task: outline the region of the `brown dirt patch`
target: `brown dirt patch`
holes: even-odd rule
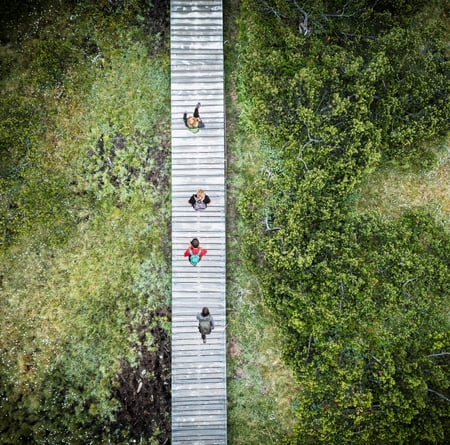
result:
[[[235,359],[240,356],[241,352],[241,349],[239,344],[236,338],[234,336],[230,338],[229,343],[229,348],[228,353],[229,351],[229,356],[233,359]]]
[[[116,415],[116,422],[112,427],[118,432],[124,432],[131,438],[140,443],[144,443],[148,440],[153,439],[155,444],[165,445],[170,444],[171,430],[171,361],[170,338],[162,323],[170,321],[170,308],[164,307],[156,311],[145,314],[143,322],[138,326],[130,329],[136,332],[138,340],[133,346],[138,352],[139,361],[137,365],[133,365],[124,359],[121,364],[121,372],[118,378],[117,386],[114,390],[113,395],[120,404],[120,408]]]

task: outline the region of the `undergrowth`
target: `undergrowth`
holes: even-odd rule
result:
[[[260,173],[264,154],[256,149],[257,139],[244,130],[239,121],[240,110],[236,90],[237,35],[239,8],[238,2],[233,0],[225,4],[225,63],[227,103],[228,173],[229,182],[227,199],[228,203],[227,252],[228,265],[227,296],[228,368],[228,432],[229,444],[254,444],[277,443],[286,436],[293,424],[296,385],[293,380],[292,374],[282,361],[280,348],[281,340],[278,328],[274,325],[269,312],[263,303],[254,276],[242,265],[240,242],[244,227],[236,208],[247,182],[251,182],[251,178]]]

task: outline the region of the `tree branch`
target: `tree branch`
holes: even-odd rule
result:
[[[273,7],[263,0],[259,0],[259,1],[262,5],[268,12],[273,14],[279,19],[283,18],[282,14]]]
[[[404,282],[402,286],[403,288],[404,293],[410,298],[411,298],[411,294],[407,291],[406,291],[405,287],[410,283],[418,279],[416,278],[418,277],[414,277],[409,279],[405,282]]]
[[[434,357],[449,356],[450,354],[450,352],[443,352],[439,353],[431,354],[427,355],[427,357],[434,358]]]
[[[342,11],[334,14],[322,14],[322,17],[326,20],[331,17],[339,17],[348,18],[352,17],[365,9],[366,8],[361,8],[354,11],[353,13],[349,14],[345,14],[345,11],[349,3],[347,3],[343,6]]]
[[[345,296],[344,284],[342,280],[340,280],[340,286],[341,296],[342,298],[339,303],[339,310],[342,310],[342,299],[346,297]]]
[[[263,173],[268,175],[270,181],[271,179],[272,181],[273,175],[274,175],[272,171],[268,169],[265,169]]]
[[[445,396],[442,394],[430,388],[427,388],[427,391],[432,393],[436,395],[441,398],[450,403],[450,399]]]
[[[305,359],[305,362],[307,362],[309,358],[311,347],[312,338],[312,334],[311,333],[309,337],[308,344],[307,355]]]
[[[303,149],[307,147],[309,145],[313,143],[320,143],[325,141],[322,139],[318,139],[312,138],[310,132],[309,127],[306,121],[303,121],[304,126],[305,125],[307,133],[308,140],[303,145],[300,149],[298,155],[298,159],[302,161],[307,171],[309,171],[309,170],[305,161],[303,160],[302,155]]]
[[[303,15],[303,21],[300,17],[298,28],[300,33],[301,33],[305,36],[311,33],[310,29],[308,27],[309,16],[308,15],[302,8],[299,8],[300,11]]]
[[[379,365],[384,366],[382,362],[373,355],[372,356],[372,357]]]
[[[281,230],[281,227],[272,227],[272,229],[269,225],[268,221],[269,217],[267,215],[265,218],[266,229],[265,232],[279,230]]]
[[[301,151],[298,156],[298,159],[303,163],[306,170],[309,171],[309,169],[306,163],[302,157],[301,156]]]

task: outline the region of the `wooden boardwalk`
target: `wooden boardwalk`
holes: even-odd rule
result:
[[[225,286],[226,281],[225,228],[225,185],[223,39],[222,1],[212,0],[171,0],[171,103],[172,139],[172,444],[212,444],[223,445],[227,444],[226,377]],[[208,306],[215,320],[216,327],[203,345],[197,326],[196,315],[203,306]],[[199,238],[201,245],[209,252],[196,267],[191,266],[183,255],[188,243],[194,237]],[[185,127],[182,117],[184,111],[192,115],[196,102],[201,102],[200,115],[206,126],[197,134],[193,134]],[[204,212],[195,212],[187,202],[189,198],[199,188],[204,188],[213,202]]]

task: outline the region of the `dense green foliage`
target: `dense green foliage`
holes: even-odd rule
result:
[[[266,163],[240,201],[240,212],[249,228],[242,246],[247,262],[258,278],[265,301],[271,307],[284,333],[283,355],[295,373],[301,389],[297,396],[297,425],[290,442],[335,444],[444,443],[449,430],[450,368],[449,304],[448,300],[450,239],[448,231],[437,223],[426,208],[408,210],[392,221],[376,210],[359,213],[352,206],[363,179],[383,163],[393,162],[417,169],[431,168],[436,157],[424,142],[446,135],[450,115],[447,41],[448,25],[444,20],[443,1],[415,3],[415,8],[408,7],[406,2],[325,2],[265,1],[249,0],[242,2],[240,43],[239,88],[242,121],[258,141],[256,149],[265,154]]]
[[[131,438],[146,443],[163,443],[170,427],[170,414],[167,409],[170,354],[167,348],[169,310],[160,308],[170,303],[168,178],[169,166],[169,75],[166,45],[167,3],[158,1],[158,8],[144,2],[50,2],[29,2],[7,8],[1,33],[0,154],[0,438],[1,444],[37,443],[42,444],[130,443]],[[130,414],[127,404],[132,396],[135,411]],[[150,412],[145,418],[136,418],[136,412]],[[144,383],[140,396],[135,392],[139,382]]]

